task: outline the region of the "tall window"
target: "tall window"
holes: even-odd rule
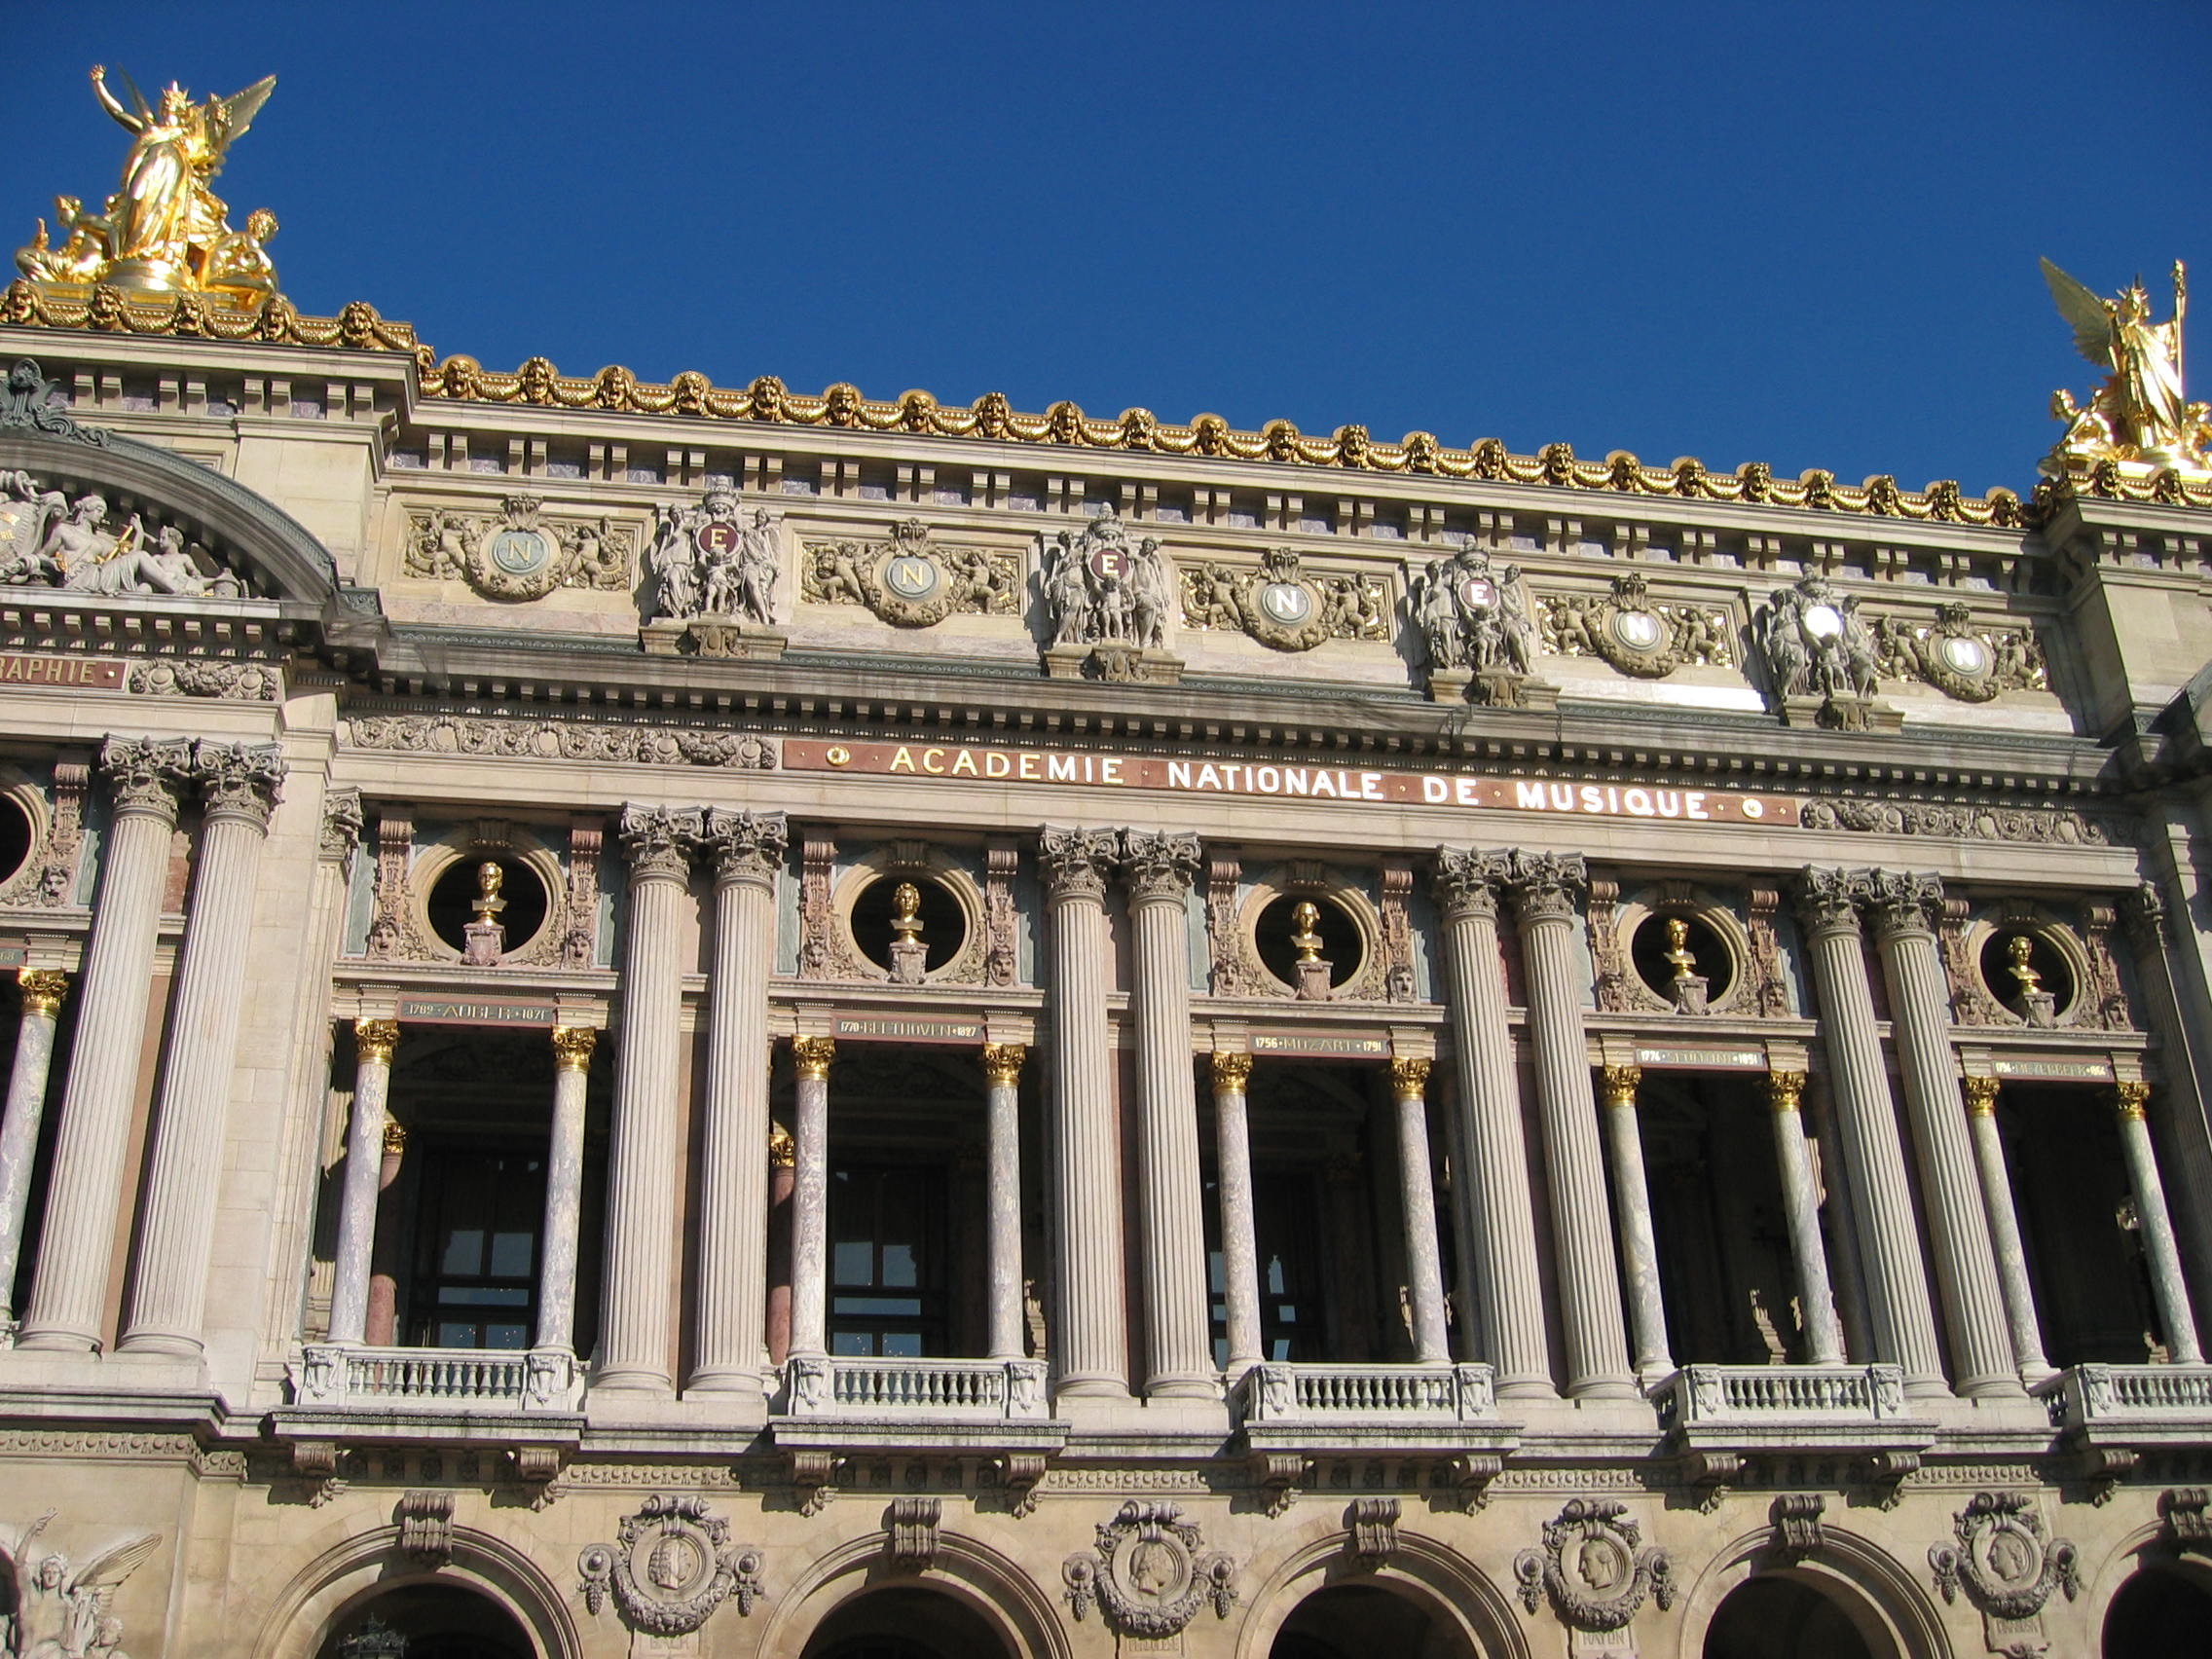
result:
[[[545,1165],[541,1155],[462,1147],[431,1149],[424,1174],[410,1323],[417,1345],[437,1347],[517,1349],[530,1347],[535,1328],[539,1235],[545,1196]]]
[[[941,1355],[947,1351],[948,1294],[945,1279],[945,1172],[941,1165],[903,1163],[833,1165],[830,1181],[830,1271],[829,1330],[831,1351],[838,1354],[911,1357]]]
[[[1259,1168],[1252,1173],[1263,1358],[1272,1361],[1294,1362],[1328,1358],[1319,1234],[1324,1224],[1316,1172],[1309,1168]],[[1216,1239],[1208,1254],[1215,1364],[1226,1367],[1228,1358],[1224,1261]],[[1218,1188],[1209,1181],[1208,1229],[1217,1232]]]

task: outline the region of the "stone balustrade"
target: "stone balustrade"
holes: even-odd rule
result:
[[[2192,1422],[2201,1425],[2206,1414],[2212,1412],[2212,1366],[2085,1364],[2065,1371],[2042,1392],[2051,1409],[2053,1424],[2070,1427],[2108,1425],[2176,1426]]]
[[[1249,1424],[1334,1423],[1423,1424],[1494,1419],[1493,1369],[1487,1364],[1428,1365],[1263,1362],[1248,1369],[1235,1384],[1232,1402],[1241,1421]]]
[[[1037,1360],[884,1358],[832,1355],[793,1355],[786,1366],[786,1410],[791,1417],[856,1419],[907,1419],[919,1421],[1043,1420],[1048,1417],[1045,1363]]]
[[[417,1347],[375,1347],[344,1344],[310,1344],[286,1370],[293,1404],[313,1407],[403,1406],[410,1411],[454,1412],[511,1411],[574,1412],[578,1407],[583,1378],[572,1355],[562,1349],[494,1350]]]
[[[1732,1366],[1694,1364],[1680,1368],[1658,1398],[1662,1421],[1668,1428],[1718,1424],[1748,1425],[1800,1423],[1873,1424],[1904,1416],[1902,1374],[1899,1366],[1882,1364],[1828,1366]]]

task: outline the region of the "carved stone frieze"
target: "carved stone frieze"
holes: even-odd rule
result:
[[[1614,577],[1609,595],[1601,596],[1557,593],[1538,597],[1542,648],[1547,654],[1599,657],[1620,672],[1638,678],[1663,678],[1685,666],[1731,667],[1735,660],[1727,612],[1718,607],[1650,600],[1647,578],[1638,571]]]
[[[1559,1619],[1576,1631],[1599,1633],[1624,1629],[1648,1596],[1663,1611],[1672,1605],[1674,1587],[1671,1562],[1664,1550],[1641,1548],[1640,1528],[1619,1499],[1599,1497],[1567,1501],[1556,1520],[1543,1524],[1541,1548],[1523,1551],[1514,1561],[1519,1597],[1530,1615],[1547,1595]]]
[[[497,516],[438,507],[413,509],[409,515],[403,569],[408,575],[431,579],[459,579],[486,598],[513,601],[535,600],[563,586],[615,592],[628,591],[632,581],[638,529],[604,516],[593,519],[542,517],[543,501],[535,496],[508,496]]]
[[[162,1533],[141,1533],[111,1545],[74,1566],[71,1557],[41,1537],[57,1513],[50,1508],[24,1529],[0,1526],[0,1566],[10,1581],[12,1614],[5,1629],[8,1654],[25,1659],[128,1659],[121,1651],[125,1623],[109,1611],[119,1586],[160,1548]]]
[[[2094,900],[2083,906],[2080,940],[2088,970],[2066,1023],[2075,1027],[2128,1032],[2138,1028],[2111,945],[2111,931],[2118,917],[2115,904]]]
[[[2104,822],[2069,808],[1982,806],[1922,801],[1892,801],[1850,796],[1818,796],[1802,804],[1799,821],[1802,828],[2049,844],[2100,846],[2113,844],[2113,832]]]
[[[1945,1602],[1954,1602],[1962,1588],[1984,1615],[2009,1622],[2036,1619],[2055,1588],[2072,1601],[2080,1592],[2077,1549],[2069,1540],[2049,1538],[2032,1496],[2025,1492],[1977,1492],[1954,1520],[1955,1542],[1932,1546],[1927,1558]]]
[[[1917,623],[1895,615],[1876,618],[1871,631],[1880,674],[1893,679],[1918,679],[1961,701],[1987,702],[2006,690],[2045,690],[2048,683],[2044,654],[2032,629],[1976,628],[1971,607],[1960,602],[1938,605],[1934,623]]]
[[[885,540],[806,540],[801,543],[800,599],[818,605],[861,605],[894,627],[930,627],[956,613],[1019,614],[1021,594],[1020,559],[1014,554],[973,547],[936,547],[929,527],[922,520],[910,518],[892,527]]]
[[[18,872],[0,889],[0,905],[47,908],[60,908],[73,903],[84,843],[84,804],[91,781],[91,768],[79,762],[59,762],[55,766],[47,819],[41,843],[32,849]]]
[[[281,677],[279,670],[272,664],[194,658],[158,658],[132,663],[128,683],[132,692],[151,695],[259,701],[276,701],[280,694]]]
[[[1251,996],[1261,994],[1264,980],[1242,947],[1238,919],[1238,891],[1241,879],[1241,863],[1235,849],[1218,847],[1210,849],[1207,863],[1205,899],[1209,955],[1209,991],[1216,996]]]
[[[1234,1564],[1225,1553],[1205,1551],[1199,1528],[1183,1520],[1179,1504],[1133,1501],[1124,1502],[1112,1523],[1097,1526],[1095,1549],[1068,1556],[1062,1567],[1065,1597],[1077,1621],[1085,1618],[1095,1601],[1105,1622],[1119,1635],[1144,1641],[1161,1641],[1178,1635],[1209,1601],[1217,1617],[1225,1619],[1237,1599]]]
[[[741,1616],[749,1615],[761,1591],[761,1552],[728,1544],[728,1522],[713,1515],[703,1496],[655,1494],[619,1523],[615,1543],[588,1545],[578,1558],[579,1589],[591,1613],[598,1615],[610,1596],[624,1621],[636,1631],[658,1637],[683,1636],[697,1631],[724,1601],[735,1601]]]
[[[1205,630],[1240,631],[1269,647],[1283,651],[1306,651],[1330,639],[1382,640],[1388,636],[1390,602],[1386,584],[1375,575],[1302,574],[1300,553],[1288,547],[1263,552],[1258,569],[1239,569],[1215,560],[1181,573],[1181,613],[1185,626]]]
[[[774,740],[756,734],[674,727],[609,725],[442,716],[353,716],[341,722],[341,737],[349,748],[415,754],[485,756],[523,759],[568,759],[600,762],[703,766],[772,770],[778,765]]]

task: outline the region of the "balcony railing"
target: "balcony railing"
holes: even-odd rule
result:
[[[2054,1423],[2063,1426],[2105,1424],[2202,1424],[2212,1418],[2212,1366],[2085,1364],[2066,1370],[2045,1393]]]
[[[1905,1415],[1901,1372],[1896,1365],[1829,1366],[1729,1366],[1695,1364],[1681,1368],[1657,1402],[1667,1427],[1717,1424],[1770,1425],[1863,1425],[1899,1419]]]
[[[310,1344],[286,1370],[295,1406],[358,1406],[386,1404],[437,1412],[575,1412],[583,1379],[573,1356],[562,1349],[498,1350],[361,1346],[336,1344]]]
[[[841,1356],[793,1356],[786,1364],[786,1411],[796,1418],[951,1421],[1044,1420],[1049,1417],[1045,1362],[1038,1360],[918,1359]]]
[[[1243,1422],[1255,1424],[1441,1424],[1493,1419],[1493,1368],[1484,1364],[1414,1365],[1263,1362],[1248,1369],[1236,1383],[1233,1402]]]

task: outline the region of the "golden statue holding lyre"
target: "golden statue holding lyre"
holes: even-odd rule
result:
[[[234,139],[243,134],[276,85],[272,75],[237,93],[197,103],[173,82],[151,107],[128,75],[121,76],[132,101],[128,108],[107,88],[104,67],[93,67],[91,82],[101,105],[133,138],[119,187],[98,212],[88,211],[78,197],[56,198],[57,228],[66,238],[56,248],[44,220],[32,244],[18,251],[17,264],[26,277],[68,283],[101,283],[148,293],[206,292],[241,306],[252,307],[276,292],[276,274],[265,245],[277,230],[275,217],[263,208],[249,215],[242,233],[228,224],[228,205],[209,189]]]
[[[2168,323],[2152,321],[2150,297],[2140,277],[2116,298],[2102,298],[2046,259],[2041,267],[2059,310],[2073,328],[2081,354],[2110,376],[2084,408],[2063,389],[2052,394],[2052,414],[2068,423],[2066,434],[2046,467],[2060,472],[2071,462],[2120,461],[2147,470],[2211,471],[2212,405],[2187,401],[2183,378],[2183,326],[2187,301],[2186,267],[2178,260],[2173,267],[2174,314]]]

